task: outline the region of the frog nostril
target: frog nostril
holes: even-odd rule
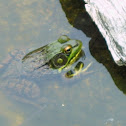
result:
[[[71,48],[73,48],[77,47],[79,44],[78,43]]]

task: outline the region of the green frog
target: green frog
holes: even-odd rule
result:
[[[74,63],[80,59],[82,57],[84,58],[85,56],[84,51],[82,49],[82,42],[79,40],[73,40],[68,37],[69,36],[63,35],[61,36],[60,36],[58,40],[49,44],[32,51],[33,52],[30,52],[23,57],[22,61],[24,68],[28,71],[34,71],[41,68],[42,67],[47,68],[56,69],[60,72],[65,68],[69,67]],[[83,68],[84,64],[83,62],[79,61],[75,67],[75,68],[71,70],[66,73],[66,77],[70,78],[74,76],[79,71]]]
[[[8,93],[12,95],[21,101],[27,103],[34,104],[35,102],[32,103],[33,99],[33,97],[36,102],[36,103],[40,102],[41,94],[41,87],[43,83],[46,83],[44,80],[46,77],[47,79],[47,84],[49,79],[56,74],[61,72],[65,73],[65,77],[70,78],[74,77],[76,75],[81,72],[83,67],[84,67],[84,63],[82,61],[85,57],[84,51],[82,49],[82,42],[78,40],[74,40],[65,35],[63,35],[59,37],[59,39],[51,43],[39,48],[32,51],[26,54],[26,51],[22,50],[15,50],[14,52],[10,53],[8,57],[0,64],[0,75],[1,73],[0,79],[1,83],[0,85],[0,89],[2,89],[6,91],[6,95]],[[48,77],[46,76],[49,75]]]

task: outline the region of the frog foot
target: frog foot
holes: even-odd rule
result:
[[[84,67],[84,63],[82,62],[78,62],[74,69],[73,70],[69,70],[65,75],[65,77],[69,78],[73,78],[72,77],[77,75],[83,72],[86,72],[88,69],[92,64],[93,63],[89,63],[87,67],[85,69],[81,69]]]
[[[79,74],[84,66],[84,63],[80,61],[80,62],[77,63],[77,64],[73,70],[69,70],[65,75],[65,77],[69,78],[73,78],[72,77]]]

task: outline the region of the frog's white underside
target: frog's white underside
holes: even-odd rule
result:
[[[122,65],[126,65],[126,0],[90,0],[84,0],[86,4],[85,7],[87,11],[99,29],[101,33],[105,39],[107,43],[109,49],[115,62],[120,66]]]

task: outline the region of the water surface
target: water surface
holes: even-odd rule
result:
[[[92,41],[92,37],[90,35],[93,30],[92,26],[86,31],[83,24],[85,19],[81,17],[75,18],[74,16],[75,22],[71,21],[67,12],[62,6],[66,4],[56,0],[17,0],[19,1],[14,0],[8,1],[1,0],[0,5],[0,45],[0,63],[8,56],[8,54],[16,49],[21,50],[27,50],[26,52],[33,49],[37,48],[57,39],[61,35],[67,35],[73,39],[80,39],[83,43],[83,48],[86,54],[86,58],[84,62],[86,67],[89,63],[93,63],[90,67],[86,72],[79,75],[71,79],[67,79],[62,75],[56,75],[58,74],[48,76],[50,79],[42,81],[36,84],[38,87],[38,91],[35,87],[38,96],[34,98],[29,97],[22,93],[12,93],[16,90],[8,88],[8,90],[3,88],[6,83],[2,79],[2,74],[9,74],[2,70],[0,73],[1,77],[0,78],[0,98],[1,102],[0,107],[0,125],[5,126],[42,126],[40,125],[49,126],[54,126],[58,125],[63,126],[85,126],[83,125],[92,126],[126,126],[125,116],[126,117],[125,105],[126,106],[125,86],[121,86],[125,84],[126,80],[124,77],[122,80],[121,74],[117,75],[113,73],[120,72],[117,70],[109,70],[111,61],[107,66],[107,60],[101,58],[100,60],[96,57],[102,57],[99,52],[97,47],[93,49],[93,45],[97,45]],[[22,81],[17,80],[19,84],[23,82]],[[76,22],[83,22],[82,25]],[[104,51],[104,48],[100,49]],[[8,82],[10,81],[8,76]],[[14,80],[13,83],[17,83]],[[105,60],[106,62],[101,62]],[[121,81],[119,79],[117,78],[121,78]]]

